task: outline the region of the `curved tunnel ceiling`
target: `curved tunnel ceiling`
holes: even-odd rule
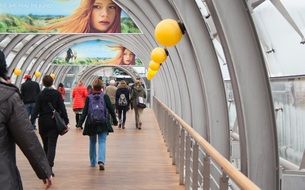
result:
[[[216,39],[221,43],[230,74],[235,99],[238,109],[238,124],[241,130],[240,135],[243,146],[241,148],[245,157],[241,157],[242,167],[242,172],[247,175],[264,189],[275,189],[278,178],[276,146],[274,140],[275,129],[273,110],[268,80],[264,66],[264,61],[253,25],[249,13],[245,11],[246,1],[240,0],[228,3],[221,0],[206,1],[211,17],[204,18],[195,1],[177,0],[117,0],[117,2],[135,22],[144,34],[101,34],[59,35],[41,34],[37,35],[27,34],[12,34],[0,36],[2,40],[0,44],[8,58],[12,60],[9,68],[11,72],[17,65],[21,65],[25,68],[31,67],[31,74],[36,70],[48,72],[53,71],[57,72],[60,80],[68,73],[68,67],[58,67],[48,64],[63,50],[76,43],[94,39],[109,40],[121,44],[134,52],[147,67],[150,57],[150,51],[158,45],[154,38],[154,28],[159,21],[166,18],[171,18],[182,21],[185,25],[187,31],[180,43],[173,47],[168,48],[169,56],[152,82],[152,94],[166,104],[210,142],[222,154],[229,159],[229,123],[225,90],[223,79],[219,62],[212,40]],[[258,133],[263,130],[267,131],[264,136],[250,135]],[[258,158],[262,151],[267,159],[263,161]],[[257,168],[258,164],[267,169],[264,173]],[[249,103],[253,98],[257,100],[256,105]],[[212,17],[215,26],[205,24],[211,22]],[[18,76],[17,85],[23,80]],[[91,81],[90,75],[84,75]],[[258,146],[254,141],[260,141]]]

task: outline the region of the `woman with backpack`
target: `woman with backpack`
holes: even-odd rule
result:
[[[95,79],[93,82],[93,89],[92,93],[86,99],[84,108],[80,119],[76,127],[81,127],[86,118],[85,127],[83,131],[83,135],[88,135],[90,140],[89,153],[91,167],[95,167],[98,163],[100,171],[105,169],[106,141],[106,138],[109,132],[113,132],[112,125],[110,121],[109,113],[113,119],[113,126],[118,124],[117,118],[116,120],[114,109],[111,103],[109,96],[105,94],[101,91],[103,86],[103,82],[99,79]],[[96,144],[98,140],[98,156],[96,156]],[[96,161],[96,157],[98,158]]]
[[[127,83],[123,80],[119,83],[115,98],[116,107],[118,111],[119,124],[119,128],[125,129],[126,113],[128,111],[129,107],[129,91]]]

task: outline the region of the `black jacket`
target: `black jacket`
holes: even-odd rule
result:
[[[0,189],[11,190],[21,190],[22,186],[21,179],[16,164],[15,144],[17,144],[29,161],[37,176],[41,179],[45,179],[49,176],[51,176],[51,170],[44,152],[28,118],[27,112],[18,92],[18,89],[12,85],[7,84],[0,82],[0,145]]]
[[[22,99],[25,104],[31,103],[35,103],[40,92],[40,88],[38,83],[31,80],[32,79],[27,79],[21,86],[21,95]]]
[[[66,109],[61,95],[58,91],[52,88],[45,88],[39,95],[37,100],[36,103],[34,111],[31,119],[32,123],[37,117],[39,114],[39,121],[38,119],[39,127],[39,132],[44,134],[49,133],[58,133],[55,123],[55,120],[52,118],[53,114],[51,107],[49,105],[50,102],[54,108],[55,109],[59,112],[61,116],[64,120],[67,125],[69,122]]]

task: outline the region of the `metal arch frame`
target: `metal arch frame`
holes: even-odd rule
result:
[[[36,69],[39,65],[35,65],[36,60],[35,62],[34,58],[38,55],[42,55],[44,51],[43,50],[47,48],[45,47],[49,47],[53,45],[56,41],[60,39],[61,38],[56,38],[59,36],[55,36],[53,35],[51,36],[41,43],[34,48],[25,60],[24,63],[24,65],[26,65],[27,70],[28,68],[31,64],[33,62],[32,66],[29,73],[31,75],[33,75]],[[21,84],[22,78],[18,77],[20,78],[17,78],[16,83],[17,86]],[[8,68],[11,69],[18,64],[19,61],[13,63],[12,67]],[[60,35],[60,37],[68,37],[65,35]]]
[[[227,62],[233,90],[234,98],[236,106],[238,123],[240,136],[241,154],[241,171],[263,189],[279,189],[279,160],[277,146],[276,128],[273,105],[268,77],[261,49],[251,17],[245,1],[243,0],[229,2],[220,0],[207,0],[207,4],[219,35],[221,43],[223,47]]]
[[[190,110],[188,110],[188,113],[184,109],[184,114],[190,114],[189,115],[189,119],[187,121],[190,125],[202,135],[206,138],[209,136],[207,132],[207,127],[208,127],[207,123],[208,117],[204,104],[201,97],[205,97],[202,88],[202,83],[200,79],[200,74],[198,69],[195,63],[196,62],[194,53],[192,50],[192,46],[185,34],[183,39],[176,46],[177,52],[177,57],[179,58],[175,64],[180,64],[186,73],[193,73],[185,78],[186,85],[179,87],[181,88],[176,90],[188,91],[189,96],[187,105],[190,105]],[[172,11],[174,9],[169,2],[161,1],[153,2],[157,9],[163,7],[171,7]],[[174,13],[174,10],[171,16],[169,12],[164,12],[165,15],[162,15],[162,17],[173,17],[177,19],[179,15],[174,14],[179,14],[178,12]],[[187,67],[182,63],[188,63]],[[201,124],[204,123],[204,126]],[[190,95],[194,94],[194,96]]]
[[[64,68],[64,66],[54,65],[53,73],[55,74],[55,79],[53,83],[54,86],[58,86],[56,85],[59,84],[59,81],[62,81],[60,77],[60,74]]]
[[[46,45],[55,40],[56,40],[56,37],[54,36],[52,36],[50,37],[43,42],[37,45],[29,54],[26,58],[25,62],[23,63],[28,66],[35,56],[37,56],[38,52],[42,49],[45,48],[45,44]],[[15,60],[15,62],[11,62],[13,63],[9,66],[9,70],[10,68],[11,70],[18,64],[19,60]]]
[[[136,19],[140,20],[136,23],[140,26],[141,26],[142,32],[146,35],[146,39],[148,39],[152,45],[158,46],[158,45],[154,39],[152,32],[150,32],[154,30],[154,25],[151,20],[150,18],[154,18],[154,16],[148,15],[147,14],[147,13],[143,11],[142,6],[143,3],[148,3],[145,1],[140,1],[136,3],[135,1],[128,1],[120,0],[119,2],[122,6],[127,7],[128,11],[129,9],[129,15],[135,15],[134,21]],[[168,100],[168,95],[171,94],[171,93],[167,87],[163,87],[163,85],[169,86],[165,76],[169,76],[168,75],[164,75],[162,71],[159,71],[159,72],[156,77],[156,78],[163,77],[162,82],[159,82],[158,87],[163,89],[162,91],[162,95],[158,95],[164,98],[160,98],[164,100]],[[178,105],[175,107],[181,107],[182,105],[178,103],[181,101],[176,101],[174,102]],[[153,87],[156,79],[154,79],[151,83]],[[169,59],[165,65],[169,64],[170,60]],[[180,92],[181,91],[178,91],[179,97],[181,97]],[[138,4],[142,4],[140,8]],[[173,57],[171,53],[169,57]],[[152,95],[155,91],[151,91]],[[150,5],[146,7],[150,7],[152,5]],[[159,21],[160,20],[156,20],[155,22]],[[186,103],[185,105],[190,105]],[[182,81],[184,81],[183,78]],[[188,121],[190,121],[189,118]],[[167,67],[166,65],[165,68]],[[177,81],[179,80],[174,80]]]
[[[166,89],[170,92],[175,92],[173,93],[168,93],[166,94],[167,100],[166,99],[167,104],[171,109],[176,110],[182,110],[181,105],[182,104],[179,104],[181,98],[177,79],[175,81],[174,78],[176,76],[173,69],[173,65],[168,62],[170,61],[167,61],[161,65],[163,66],[159,68],[165,72],[170,74],[166,74],[163,76],[165,79],[166,83],[164,83]],[[146,0],[145,4],[143,1],[142,6],[144,5],[146,6],[142,9],[144,10],[151,10],[150,13],[146,12],[146,14],[150,14],[149,15],[150,21],[156,24],[162,19],[161,15],[158,12],[155,7],[154,3]],[[153,21],[152,18],[156,18]],[[178,94],[178,96],[174,95]],[[160,3],[159,1],[158,4]],[[172,84],[174,85],[169,85]]]
[[[198,79],[202,89],[198,88],[196,93],[200,93],[200,89],[203,97],[202,100],[204,108],[205,120],[206,126],[201,133],[206,132],[206,137],[217,150],[225,157],[229,160],[230,154],[230,135],[229,120],[226,96],[223,78],[222,75],[218,58],[207,27],[203,21],[201,13],[195,1],[193,1],[186,3],[182,0],[177,0],[172,2],[175,7],[187,29],[188,39],[194,52],[194,57],[195,61],[194,64],[197,69],[199,74]],[[191,55],[190,51],[187,55]],[[193,27],[195,24],[197,27]]]
[[[187,75],[186,75],[184,66],[181,63],[181,58],[177,52],[177,48],[170,48],[169,51],[169,57],[166,64],[165,63],[165,69],[161,69],[159,72],[157,77],[161,76],[161,80],[158,84],[159,88],[162,87],[164,91],[161,91],[161,94],[156,93],[155,95],[159,98],[165,103],[168,104],[168,96],[172,93],[167,86],[172,84],[168,84],[168,80],[166,78],[171,71],[167,69],[166,71],[166,68],[168,68],[168,64],[178,65],[176,67],[172,67],[177,69],[171,72],[178,73],[183,73],[182,78],[174,80],[177,84],[175,85],[179,88],[176,88],[174,93],[179,93],[180,95],[181,102],[180,102],[176,100],[174,101],[178,104],[176,107],[180,106],[182,111],[181,115],[184,120],[189,123],[193,122],[192,121],[192,115],[190,99],[190,90],[187,84]],[[161,7],[169,5],[164,2],[165,1],[157,2],[163,5]],[[140,20],[145,16],[145,17],[150,18],[151,16],[141,12],[143,15]],[[170,17],[177,17],[176,13],[173,10],[170,14],[170,15],[175,15]],[[175,76],[179,76],[175,74],[170,74],[170,76]],[[188,90],[180,90],[184,87],[188,88],[186,89]],[[153,37],[152,42],[156,43]],[[145,1],[138,1],[142,3]],[[184,106],[182,110],[182,105]],[[130,3],[128,3],[129,7]],[[180,81],[179,85],[178,81]],[[139,10],[142,11],[142,9]],[[151,36],[151,31],[150,34]]]
[[[1,43],[1,42],[7,38],[9,38],[9,34],[0,34],[0,45]],[[3,49],[0,50],[3,51],[4,47]]]
[[[30,49],[32,45],[36,43],[40,40],[44,38],[46,36],[40,35],[36,35],[38,36],[35,36],[30,40],[28,42],[18,53],[14,58],[12,61],[12,65],[16,67],[20,61],[21,59],[29,49]],[[20,76],[17,76],[16,80],[16,84],[20,84],[22,79],[22,78],[21,74]],[[29,65],[24,64],[21,66],[21,70],[25,70],[28,66]]]
[[[63,76],[66,76],[70,69],[70,67],[68,66],[62,66],[62,70],[58,75],[58,77],[59,81],[58,79],[56,85],[60,84],[58,83],[64,81],[61,79],[66,78]]]
[[[4,52],[5,57],[8,57],[9,54],[14,47],[23,40],[26,35],[24,34],[19,34],[21,35],[16,35],[10,43],[3,49],[3,54]]]
[[[275,126],[272,104],[270,100],[270,93],[269,84],[266,78],[265,68],[263,66],[262,56],[259,52],[259,45],[257,45],[257,39],[253,39],[253,33],[251,22],[248,13],[244,12],[245,7],[241,6],[246,3],[241,1],[229,2],[233,4],[228,6],[228,2],[224,2],[220,0],[206,0],[209,4],[209,8],[217,22],[217,28],[220,33],[221,42],[224,47],[226,56],[228,63],[233,84],[235,100],[237,101],[238,111],[239,125],[243,127],[240,135],[242,144],[247,147],[242,149],[244,156],[242,169],[251,178],[265,189],[276,189],[278,181],[278,162],[276,141]],[[181,54],[171,55],[171,60],[168,64],[178,64],[178,68],[182,67],[182,72],[189,74],[191,70],[184,66],[181,61],[192,60],[188,57],[182,59],[184,48],[178,45],[175,51]],[[162,79],[168,79],[164,68],[156,79],[165,84],[160,83],[160,88],[164,88],[165,92],[156,91],[157,96],[162,96],[167,104],[168,102],[167,98],[169,93],[167,86],[172,84],[166,80],[160,81]],[[250,92],[257,92],[255,99],[259,99],[259,105],[254,105],[250,102],[254,95],[247,92],[251,84]],[[138,7],[132,10],[139,12],[140,8],[137,4],[143,4],[144,0],[129,0]],[[17,40],[18,36],[15,36],[10,44],[6,48],[7,51],[17,44]],[[260,159],[255,160],[263,149],[266,158],[263,163]],[[153,39],[151,33],[146,31],[147,39],[151,44],[155,44]],[[172,0],[172,5],[183,4],[188,5],[189,2],[180,0],[175,2]],[[252,60],[245,59],[245,55],[249,55],[252,53],[258,57]],[[263,129],[266,133],[258,140],[256,134]],[[260,165],[268,171],[263,173],[254,167]],[[191,85],[192,78],[187,81],[188,77],[185,77],[187,85]],[[159,7],[171,2],[160,1]],[[240,24],[237,28],[232,28],[235,22]],[[195,42],[188,42],[189,39],[184,39],[184,44],[189,43],[191,44]],[[240,48],[236,42],[243,44],[245,48]],[[51,70],[53,66],[47,65],[47,70]],[[165,68],[171,73],[171,68],[167,66]],[[151,25],[140,23],[148,28]],[[193,108],[194,104],[191,104],[190,100],[185,101],[189,101],[189,105]],[[243,34],[239,37],[235,36],[241,32]],[[178,15],[183,19],[184,14]],[[183,11],[185,7],[181,7],[180,10]],[[191,62],[188,64],[199,64]],[[273,184],[267,186],[268,182]],[[145,17],[150,17],[144,13]],[[190,36],[191,41],[194,36]],[[245,41],[240,40],[240,38],[245,39]],[[179,60],[176,63],[172,61]],[[241,51],[246,54],[242,55]],[[269,167],[267,166],[272,161]],[[250,75],[248,71],[251,71]],[[192,89],[190,86],[188,89]],[[257,123],[259,120],[259,126]]]

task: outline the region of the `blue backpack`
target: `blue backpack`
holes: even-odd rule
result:
[[[106,123],[107,121],[107,111],[106,104],[104,98],[104,93],[99,93],[101,94],[91,94],[87,97],[89,97],[89,106],[88,113],[89,121],[90,119],[92,125],[101,125]]]

